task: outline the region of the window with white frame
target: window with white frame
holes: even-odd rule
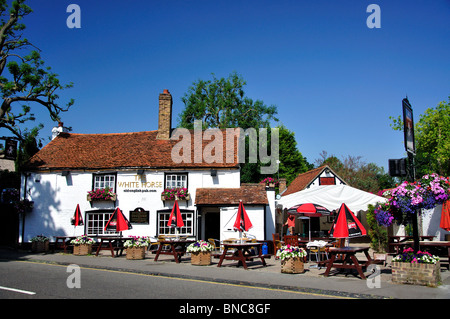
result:
[[[97,174],[95,175],[94,176],[94,190],[99,189],[103,189],[108,188],[113,192],[115,192],[115,188],[116,176],[115,174]]]
[[[187,174],[167,174],[165,175],[166,179],[165,184],[165,188],[187,188]]]
[[[185,226],[178,228],[178,234],[182,236],[194,236],[194,211],[190,210],[180,210],[183,221]],[[173,235],[177,234],[174,227],[167,226],[171,212],[171,210],[166,210],[162,211],[158,211],[158,235]]]
[[[108,221],[112,215],[114,211],[108,210],[109,211],[104,211],[86,212],[86,231],[87,235],[91,235],[92,236],[97,235],[118,234],[114,231],[105,231],[104,229]]]

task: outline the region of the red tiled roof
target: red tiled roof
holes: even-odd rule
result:
[[[239,188],[197,188],[196,192],[195,203],[197,205],[238,205],[240,200],[242,200],[244,205],[268,205],[268,200],[264,184],[256,184],[254,185],[243,185]]]
[[[237,141],[234,145],[234,163],[226,163],[226,133],[223,129],[223,163],[206,163],[204,157],[202,163],[194,163],[194,133],[191,134],[191,163],[175,163],[172,159],[171,152],[174,145],[182,142],[175,140],[156,140],[157,131],[151,131],[128,133],[98,134],[83,134],[61,133],[30,159],[25,168],[29,170],[98,169],[143,168],[235,168],[239,167],[237,156]],[[206,139],[203,143],[203,148],[212,142]]]
[[[287,190],[281,195],[284,196],[289,195],[305,189],[309,184],[327,168],[331,170],[332,171],[330,167],[328,165],[324,165],[319,167],[298,175],[291,183],[288,187]],[[334,172],[332,173],[337,176]]]

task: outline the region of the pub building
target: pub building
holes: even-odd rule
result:
[[[105,226],[115,209],[119,208],[132,225],[131,229],[123,232],[122,236],[154,236],[175,234],[175,229],[166,225],[175,202],[173,198],[163,196],[163,191],[173,189],[184,189],[185,194],[178,202],[185,226],[178,229],[178,234],[193,239],[204,239],[213,238],[221,240],[240,236],[233,229],[239,202],[243,202],[253,226],[248,233],[260,240],[270,240],[275,230],[275,190],[262,184],[241,184],[237,148],[238,137],[234,136],[234,159],[226,160],[226,130],[220,130],[223,135],[223,161],[195,160],[196,152],[202,152],[212,141],[205,139],[201,141],[200,149],[194,138],[190,139],[191,161],[173,161],[172,149],[180,141],[172,138],[172,97],[168,89],[159,95],[159,117],[158,130],[139,132],[103,134],[80,134],[65,132],[62,125],[53,129],[53,139],[29,160],[22,174],[21,198],[26,198],[34,202],[33,208],[20,225],[20,242],[27,242],[33,237],[41,234],[53,239],[57,236],[77,236],[85,234],[92,236],[119,235],[119,233],[105,230]],[[71,222],[78,204],[83,220],[83,226],[75,226]],[[110,195],[99,198],[98,192],[109,189]]]

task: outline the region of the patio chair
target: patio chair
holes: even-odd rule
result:
[[[299,247],[299,240],[297,235],[287,235],[285,236],[284,237],[284,241],[285,245],[288,245],[295,246]]]
[[[208,238],[208,242],[213,246],[214,250],[214,252],[219,252],[221,251],[220,242],[218,239],[210,238]]]

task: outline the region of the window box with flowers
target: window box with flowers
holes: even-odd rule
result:
[[[416,254],[412,248],[406,248],[403,253],[396,256],[392,259],[392,282],[396,283],[422,285],[432,287],[437,287],[440,283],[441,279],[440,272],[440,262],[439,257],[434,256],[427,252],[418,251]]]
[[[272,188],[278,186],[279,183],[277,179],[271,177],[267,177],[260,182],[261,183],[266,185],[266,187],[270,187]]]
[[[87,255],[91,254],[92,250],[92,246],[95,242],[93,238],[91,238],[86,235],[83,235],[71,240],[71,244],[75,245],[74,246],[73,253],[75,255]]]
[[[166,188],[161,194],[161,200],[165,201],[166,200],[190,200],[190,195],[187,188]]]
[[[307,255],[306,251],[302,248],[295,246],[287,245],[281,247],[277,252],[276,256],[281,259],[281,273],[304,273],[304,262]]]
[[[108,188],[103,188],[105,189],[99,189],[93,190],[88,192],[87,196],[87,200],[90,201],[114,201],[117,199],[117,195]]]
[[[210,265],[211,263],[211,252],[214,248],[210,243],[202,240],[200,240],[196,242],[189,245],[186,250],[189,253],[191,253],[191,264],[194,265]]]
[[[32,252],[45,252],[49,251],[49,238],[43,235],[38,235],[30,239],[32,246]]]
[[[131,239],[125,241],[124,246],[126,249],[126,259],[131,260],[145,259],[145,252],[147,248],[149,245],[149,238],[147,237],[131,236]]]

